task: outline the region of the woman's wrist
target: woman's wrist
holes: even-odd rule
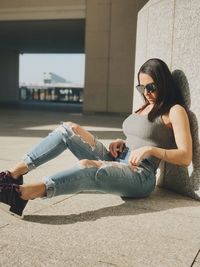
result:
[[[154,147],[152,146],[147,146],[147,151],[149,155],[154,156]]]
[[[165,160],[167,156],[166,153],[166,149],[154,147],[152,146],[148,146],[148,151],[149,155],[150,155],[160,158],[161,160]]]

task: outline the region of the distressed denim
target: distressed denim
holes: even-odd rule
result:
[[[83,140],[79,135],[75,134],[69,125],[64,123],[53,131],[45,138],[31,151],[23,158],[30,171],[35,168],[54,158],[67,149],[69,149],[79,160],[83,159],[96,160],[102,163],[100,167],[89,165],[84,165],[80,161],[72,167],[70,168],[52,175],[44,177],[43,181],[46,186],[46,197],[51,197],[66,194],[94,192],[114,194],[124,197],[131,197],[135,198],[148,196],[154,189],[156,180],[155,171],[151,165],[151,163],[146,160],[141,161],[141,165],[133,167],[128,164],[128,159],[131,151],[128,151],[124,159],[117,158],[113,159],[106,148],[99,140],[95,139],[95,145],[92,146]]]

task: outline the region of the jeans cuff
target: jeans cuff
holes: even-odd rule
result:
[[[36,168],[36,167],[31,158],[27,155],[24,155],[26,156],[22,159],[23,161],[27,166],[29,171],[30,171]]]
[[[44,183],[46,187],[46,193],[44,197],[45,198],[50,198],[54,196],[55,194],[56,189],[55,188],[55,183],[52,179],[48,177],[44,177],[43,180]]]

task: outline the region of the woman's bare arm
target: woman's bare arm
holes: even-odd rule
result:
[[[164,160],[170,163],[176,164],[179,165],[186,166],[190,165],[190,164],[192,160],[192,140],[189,122],[188,116],[185,110],[182,106],[178,105],[174,105],[170,110],[169,114],[169,118],[171,122],[173,128],[177,149],[168,149],[166,150],[161,148],[153,147],[150,148],[150,154],[154,156]]]

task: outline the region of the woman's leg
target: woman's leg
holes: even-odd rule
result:
[[[58,127],[45,138],[25,156],[22,162],[20,162],[9,171],[14,179],[20,176],[48,161],[54,158],[60,154],[65,150],[69,148],[74,155],[79,159],[85,159],[83,158],[98,160],[112,160],[112,159],[105,147],[102,143],[95,139],[95,137],[90,133],[77,124],[70,122],[66,122]]]
[[[95,191],[103,193],[108,193],[128,197],[144,197],[150,194],[153,190],[155,186],[155,177],[154,173],[139,167],[130,167],[129,165],[116,162],[112,162],[89,160],[82,160],[73,167],[67,170],[58,173],[49,177],[44,178],[43,183],[29,184],[20,186],[21,196],[24,200],[33,199],[39,197],[51,197],[66,194],[70,194],[82,192]]]

